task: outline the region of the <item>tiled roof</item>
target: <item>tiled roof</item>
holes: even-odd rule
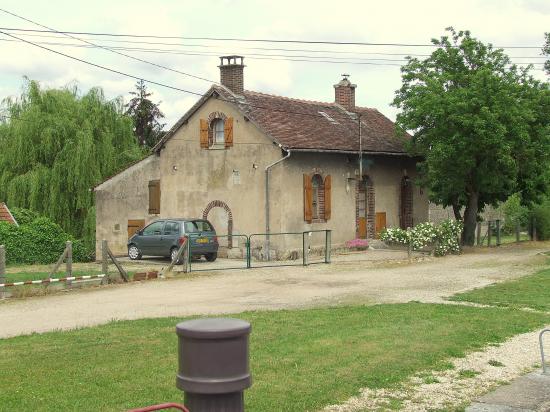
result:
[[[250,91],[244,91],[244,97],[235,97],[227,89],[216,86],[217,90],[222,98],[235,102],[247,116],[259,126],[262,130],[285,148],[297,150],[317,150],[355,152],[359,152],[359,127],[357,115],[361,115],[362,150],[366,152],[376,152],[400,154],[405,154],[404,141],[411,136],[396,137],[394,123],[377,110],[368,108],[357,107],[353,110],[357,113],[350,113],[338,104],[295,99]]]
[[[9,210],[6,204],[2,202],[0,204],[0,222],[3,221],[13,224],[17,224],[16,220],[15,219]]]
[[[185,115],[180,118],[152,150],[158,151],[209,97],[216,96],[233,104],[250,120],[272,139],[287,149],[311,151],[359,152],[359,128],[357,114],[361,116],[362,151],[372,153],[401,154],[405,155],[404,142],[411,136],[396,137],[394,123],[376,109],[357,107],[353,110],[358,114],[347,112],[340,104],[302,100],[244,90],[244,96],[237,96],[223,86],[213,85]]]

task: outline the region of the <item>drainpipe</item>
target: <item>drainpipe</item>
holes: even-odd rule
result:
[[[266,239],[267,259],[270,260],[270,244],[269,240],[270,226],[270,213],[269,190],[269,172],[271,168],[289,158],[291,154],[291,150],[287,150],[287,154],[270,165],[266,166],[265,171],[265,205],[266,227]],[[282,145],[278,145],[283,151]]]

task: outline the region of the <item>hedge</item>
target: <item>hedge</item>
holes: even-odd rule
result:
[[[0,243],[6,246],[6,259],[8,264],[12,263],[25,264],[48,264],[56,262],[59,257],[63,252],[67,241],[73,241],[73,261],[83,261],[88,259],[88,255],[81,240],[76,240],[70,235],[63,231],[61,227],[46,217],[39,216],[33,212],[22,209],[13,210],[14,216],[18,222],[19,226],[0,221]]]

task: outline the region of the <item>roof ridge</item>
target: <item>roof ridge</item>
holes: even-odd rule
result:
[[[334,107],[338,105],[333,102],[325,102],[312,100],[302,99],[284,96],[261,92],[250,90],[244,90],[245,93],[260,95],[272,98],[278,98],[286,100],[298,102],[315,105],[320,105]]]

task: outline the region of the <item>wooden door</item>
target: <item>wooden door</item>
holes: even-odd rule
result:
[[[386,228],[386,212],[376,212],[375,229],[375,237],[379,239],[379,234],[382,229]]]
[[[366,217],[359,217],[358,220],[358,237],[362,239],[366,239],[367,237],[367,221]]]
[[[134,234],[145,226],[145,220],[143,219],[137,219],[135,220],[128,220],[128,238],[129,238],[134,235]]]

